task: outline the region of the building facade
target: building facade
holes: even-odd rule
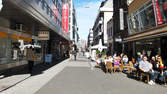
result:
[[[115,53],[119,54],[122,53],[126,53],[124,49],[127,47],[124,41],[124,37],[125,39],[128,35],[128,31],[127,18],[128,9],[127,4],[127,0],[113,0],[113,18],[109,20],[107,24],[108,28],[107,27],[108,39],[108,48],[109,54],[113,55]]]
[[[128,41],[128,45],[129,47],[128,52],[129,50],[129,55],[132,56],[136,57],[138,52],[148,56],[149,57],[157,55],[161,55],[164,61],[166,61],[167,52],[166,47],[167,49],[167,42],[166,44],[167,38],[166,39],[167,33],[167,11],[167,0],[144,0],[140,1],[138,0],[134,0],[129,6],[129,12],[128,17],[129,23],[128,21],[129,32],[129,36],[124,40]]]
[[[35,43],[40,46],[42,47],[40,48],[35,50],[37,58],[37,59],[41,59],[38,61],[44,62],[45,58],[44,60],[46,54],[59,55],[60,57],[61,53],[63,53],[65,46],[69,46],[68,45],[70,38],[67,34],[63,32],[62,27],[62,5],[64,1],[60,0],[9,0],[1,0],[3,6],[0,12],[0,21],[1,19],[0,26],[0,49],[2,49],[0,52],[0,71],[3,70],[27,64],[26,57],[25,59],[26,50],[20,50],[20,45],[21,43],[25,44],[29,44],[29,42],[31,42]],[[41,35],[46,35],[49,37],[39,37],[39,33]],[[61,42],[66,43],[68,44],[60,44]]]
[[[99,11],[98,13],[94,24],[92,29],[93,31],[93,45],[97,45],[98,44],[100,39],[102,39],[102,41],[103,45],[107,45],[108,41],[107,28],[107,22],[112,18],[113,14],[113,0],[106,0],[102,2],[100,8],[99,7]]]
[[[87,44],[88,42],[88,47],[91,47],[93,42],[93,32],[92,28],[90,28],[88,37],[87,41],[88,39]]]
[[[75,43],[77,43],[79,40],[78,28],[77,24],[77,20],[75,7],[73,3],[73,0],[69,0],[69,9],[70,7],[69,16],[69,31],[70,35],[69,33],[70,37],[70,41],[71,40]]]

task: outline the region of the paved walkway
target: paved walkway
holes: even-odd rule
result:
[[[151,86],[142,82],[134,80],[129,78],[124,74],[122,73],[106,74],[102,71],[99,69],[94,68],[93,71],[90,66],[91,66],[90,61],[86,59],[83,57],[78,57],[78,61],[70,60],[66,60],[54,66],[47,70],[43,71],[40,75],[36,75],[29,78],[20,83],[13,87],[3,92],[0,93],[5,94],[123,94],[149,94],[147,93],[156,94],[161,94],[167,92],[167,87],[162,86],[158,85]]]

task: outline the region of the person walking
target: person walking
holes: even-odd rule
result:
[[[70,49],[69,54],[70,59],[72,59],[72,49],[71,51]]]
[[[32,47],[32,46],[28,48],[27,47],[27,51],[26,55],[28,62],[28,70],[31,75],[32,75],[32,72],[34,64],[34,53]]]
[[[77,51],[77,47],[75,43],[73,46],[74,47],[74,51],[73,52],[75,61],[76,61]]]

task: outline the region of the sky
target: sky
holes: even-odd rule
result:
[[[92,28],[94,23],[97,16],[98,10],[100,5],[102,1],[105,1],[103,0],[73,0],[76,11],[77,24],[78,24],[79,29],[78,34],[79,32],[80,39],[88,40],[87,39],[89,33],[89,29]]]

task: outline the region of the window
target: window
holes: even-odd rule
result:
[[[141,23],[141,29],[146,29],[152,27],[156,25],[155,22],[155,18],[153,8],[151,3],[148,8],[148,5],[145,9],[144,7],[144,10],[139,13],[139,14],[141,18],[141,21],[142,25]]]
[[[3,37],[0,37],[0,50],[1,48],[0,54],[0,58],[2,58],[6,57],[7,44],[5,43],[7,43],[7,39]]]
[[[156,26],[155,18],[154,13],[152,2],[149,2],[147,3],[136,11],[130,14],[128,18],[129,18],[129,26],[130,32],[128,33],[133,34],[135,34],[133,33],[139,32],[146,29]]]

